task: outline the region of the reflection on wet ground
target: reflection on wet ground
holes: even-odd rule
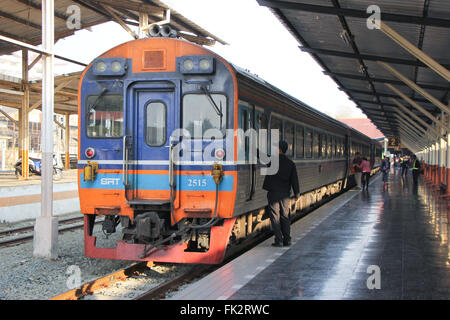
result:
[[[420,178],[419,185],[414,187],[411,174],[402,180],[399,171],[392,169],[389,184],[385,187],[381,179],[374,180],[367,191],[362,191],[319,225],[256,277],[233,295],[230,299],[450,299],[450,259],[448,241],[448,216],[447,203],[439,199]]]

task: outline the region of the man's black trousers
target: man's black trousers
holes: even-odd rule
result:
[[[289,206],[290,208],[290,197],[288,196],[279,200],[269,199],[268,212],[275,237],[275,242],[280,244],[289,242],[291,240],[290,233]]]

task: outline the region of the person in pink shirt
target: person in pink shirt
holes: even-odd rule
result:
[[[358,165],[362,172],[361,183],[362,181],[362,188],[364,191],[364,187],[367,191],[368,189],[368,188],[370,177],[371,169],[370,162],[364,157],[360,165]]]

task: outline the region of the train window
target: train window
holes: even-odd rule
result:
[[[327,152],[328,158],[331,158],[333,154],[332,152],[333,148],[333,143],[331,135],[327,135],[328,142],[327,145],[328,148],[327,149],[328,151]]]
[[[183,119],[182,121],[184,129],[188,130],[192,138],[203,138],[203,137],[208,129],[217,129],[221,131],[224,136],[225,134],[227,119],[227,105],[226,96],[221,94],[212,94],[208,95],[204,94],[186,94],[183,98]],[[199,130],[194,130],[195,125],[201,127],[202,131],[201,137],[199,135]]]
[[[271,117],[270,126],[270,130],[279,130],[279,140],[282,140],[283,138],[283,123],[280,119],[273,117]],[[271,133],[270,131],[269,139],[270,143],[274,143],[271,140]],[[269,156],[270,154],[270,149],[272,148],[269,148]]]
[[[279,135],[280,136],[280,140],[282,139],[283,131],[283,124],[281,120],[277,118],[272,117],[270,127],[271,130],[275,130],[276,129],[280,130]]]
[[[320,137],[320,152],[319,157],[321,157],[323,158],[327,156],[327,138],[326,134],[321,134]]]
[[[313,148],[313,154],[314,158],[318,159],[319,157],[320,144],[319,137],[319,133],[315,132],[314,131]]]
[[[338,156],[337,151],[337,139],[334,135],[332,138],[333,144],[333,153],[334,157],[337,157]]]
[[[304,156],[304,131],[303,127],[299,126],[296,126],[296,149],[295,147],[296,153],[296,158],[303,158]]]
[[[268,130],[268,120],[266,114],[258,114],[257,119],[257,129],[266,130]],[[269,132],[267,132],[266,139],[266,145],[265,147],[267,151],[267,155],[269,152],[269,148],[267,148],[269,145]],[[259,132],[258,133],[258,137],[260,137]],[[258,147],[259,149],[259,146]]]
[[[88,137],[97,138],[118,138],[123,136],[123,95],[92,95],[87,98],[86,103],[87,128],[86,132]]]
[[[313,150],[313,134],[311,130],[309,129],[305,129],[305,157],[308,158],[312,158]]]
[[[291,122],[286,122],[285,136],[285,140],[288,144],[288,149],[286,153],[287,156],[289,157],[293,157],[294,153],[293,151],[294,147],[294,124],[290,123]]]
[[[150,146],[161,146],[165,144],[166,140],[166,105],[163,103],[158,101],[156,102],[151,102],[147,105],[146,110],[146,143]]]

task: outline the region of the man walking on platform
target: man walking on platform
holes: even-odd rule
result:
[[[295,164],[285,154],[288,148],[288,144],[284,141],[280,141],[279,146],[279,169],[275,175],[267,175],[264,180],[263,189],[268,191],[267,195],[268,201],[268,211],[272,227],[275,237],[275,241],[272,246],[278,247],[291,245],[289,211],[290,213],[290,201],[291,189],[293,189],[296,200],[299,198],[300,193],[297,172]]]
[[[405,157],[402,159],[401,166],[401,175],[402,179],[407,177],[407,175],[408,169],[410,165],[409,160],[409,159]]]

